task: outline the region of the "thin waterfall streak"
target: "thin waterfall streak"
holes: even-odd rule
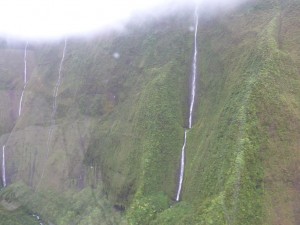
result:
[[[64,60],[65,56],[67,41],[67,39],[65,39],[63,51],[62,57],[59,68],[59,74],[57,82],[54,88],[53,99],[53,110],[51,116],[51,126],[48,134],[47,145],[47,156],[48,156],[50,148],[50,143],[53,135],[53,131],[55,124],[55,116],[57,107],[57,103],[56,101],[58,93],[59,86],[61,85],[61,73]]]
[[[25,46],[24,53],[24,85],[21,96],[19,103],[19,116],[21,116],[22,106],[24,93],[27,85],[27,53],[28,41]]]
[[[55,86],[53,95],[54,99],[53,106],[53,112],[55,115],[56,111],[57,103],[56,96],[57,98],[59,88],[61,84],[61,76],[62,68],[65,56],[66,49],[67,43],[67,39],[65,39],[63,52],[62,57],[59,68],[59,74],[57,82]]]
[[[5,158],[5,145],[3,145],[2,152],[2,177],[3,187],[6,187],[6,173]]]
[[[180,199],[181,192],[183,184],[184,173],[185,165],[185,155],[187,139],[187,134],[188,130],[192,128],[193,116],[194,105],[195,101],[196,90],[196,86],[197,66],[197,53],[198,55],[197,47],[198,49],[197,43],[198,23],[198,13],[197,15],[198,10],[198,6],[196,6],[195,11],[195,23],[194,44],[194,53],[193,60],[192,81],[192,86],[190,94],[191,100],[190,99],[189,114],[189,120],[188,129],[185,130],[184,137],[184,142],[181,153],[181,154],[180,174],[178,188],[176,198],[177,203]]]
[[[23,89],[19,103],[19,117],[21,115],[22,105],[23,97],[24,93],[24,89]]]
[[[179,201],[180,200],[180,196],[182,187],[184,174],[185,162],[185,152],[186,146],[187,134],[187,130],[185,130],[184,137],[184,143],[182,149],[181,160],[180,175],[178,189],[176,197],[176,201]]]
[[[197,8],[196,6],[195,15],[195,25],[194,42],[194,50],[193,65],[192,82],[191,99],[191,101],[189,113],[189,129],[192,128],[193,113],[195,100],[196,86],[197,67],[197,53],[198,55],[197,46],[197,41],[198,25],[198,21]]]
[[[51,121],[50,128],[48,132],[47,142],[46,144],[47,148],[46,155],[46,160],[48,159],[51,148],[51,142],[53,137],[53,133],[55,125],[55,116],[57,108],[57,101],[58,91],[61,84],[61,82],[62,68],[65,56],[66,49],[67,43],[67,39],[65,39],[64,44],[64,46],[62,56],[60,63],[58,74],[58,79],[53,90],[53,101],[51,117]],[[45,164],[44,164],[40,180],[36,188],[36,190],[37,190],[41,183],[44,176],[45,170]]]

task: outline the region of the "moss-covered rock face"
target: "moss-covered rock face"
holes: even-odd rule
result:
[[[27,51],[27,70],[28,80],[22,106],[22,115],[18,115],[19,100],[23,89],[24,57],[25,43],[1,43],[0,56],[0,99],[0,145],[6,145],[6,180],[9,185],[0,192],[1,201],[0,214],[2,224],[33,224],[37,222],[30,214],[39,214],[45,223],[60,225],[79,224],[137,224],[141,225],[226,224],[296,224],[300,223],[299,184],[300,94],[300,27],[300,2],[295,0],[280,1],[272,0],[249,1],[234,11],[222,14],[217,17],[200,16],[198,37],[199,57],[197,64],[199,72],[194,124],[188,133],[185,177],[182,192],[182,201],[175,203],[181,152],[188,113],[189,86],[193,55],[194,33],[189,30],[193,23],[194,8],[162,19],[140,24],[136,22],[126,27],[126,32],[102,34],[89,39],[71,38],[66,40],[65,58],[62,63],[64,40],[56,43],[29,43]],[[56,99],[57,107],[53,117],[53,92],[58,80],[60,63],[62,62],[61,81]]]

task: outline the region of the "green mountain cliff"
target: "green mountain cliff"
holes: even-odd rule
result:
[[[28,83],[25,89],[21,115],[18,114],[19,101],[23,88],[25,42],[0,41],[0,60],[0,144],[6,146],[6,172],[7,186],[0,191],[0,219],[2,225],[39,224],[31,215],[38,214],[45,224],[66,225],[106,225],[123,224],[142,225],[227,224],[233,225],[278,224],[291,225],[300,223],[300,141],[300,0],[252,0],[229,12],[221,12],[216,15],[199,13],[198,42],[199,47],[197,93],[193,127],[187,133],[186,164],[181,201],[175,202],[179,174],[181,150],[188,116],[190,77],[192,69],[194,34],[190,28],[193,24],[193,9],[187,9],[162,18],[153,18],[147,22],[132,22],[121,32],[108,32],[89,38],[66,38],[65,58],[62,62],[64,41],[47,43],[29,42],[27,50],[27,69]],[[53,91],[57,82],[61,62],[62,66],[61,74],[62,82],[58,90],[56,111],[53,124]],[[53,132],[49,139],[51,128]]]

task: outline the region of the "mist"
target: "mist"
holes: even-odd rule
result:
[[[142,15],[145,17],[152,15],[161,16],[176,10],[181,10],[185,8],[198,5],[200,14],[203,11],[225,10],[232,9],[246,0],[152,0],[62,0],[3,0],[0,4],[0,36],[17,38],[26,40],[35,39],[54,39],[68,36],[83,35],[89,34],[101,31],[105,29],[121,29],[129,20],[133,19],[135,15]]]

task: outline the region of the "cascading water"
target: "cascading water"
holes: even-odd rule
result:
[[[3,145],[2,152],[2,177],[3,187],[6,187],[6,173],[5,158],[5,145]]]
[[[182,148],[181,159],[180,175],[179,180],[179,184],[177,193],[176,197],[176,201],[179,201],[180,197],[180,195],[182,187],[184,173],[185,163],[185,152],[186,144],[187,134],[187,130],[185,130],[184,137],[184,143]]]
[[[198,19],[197,8],[196,6],[195,13],[195,25],[194,42],[194,50],[193,65],[192,82],[191,99],[189,114],[189,129],[192,128],[193,111],[194,107],[195,99],[196,85],[197,67],[197,56],[198,52],[197,47],[197,42],[198,24]]]
[[[22,105],[24,93],[27,85],[27,53],[28,41],[25,46],[24,55],[24,85],[21,96],[19,104],[19,116],[21,116]]]
[[[197,47],[197,43],[198,23],[198,9],[196,6],[195,13],[195,23],[194,44],[194,52],[193,63],[192,80],[192,84],[190,96],[190,100],[188,128],[185,130],[184,135],[184,142],[181,153],[181,158],[180,171],[178,188],[176,198],[177,203],[179,201],[183,183],[184,172],[185,164],[185,153],[187,138],[188,129],[190,129],[192,128],[193,116],[194,105],[195,101],[196,89],[197,66],[197,56],[198,52]]]
[[[50,128],[48,133],[47,142],[47,148],[46,159],[48,159],[49,154],[50,150],[50,146],[53,135],[53,133],[55,125],[55,116],[57,109],[57,97],[59,88],[61,84],[61,80],[63,61],[64,63],[65,54],[67,45],[67,41],[65,38],[64,45],[62,56],[59,67],[58,75],[58,79],[55,85],[53,92],[53,101],[51,119],[51,123]],[[42,173],[39,184],[38,183],[37,189],[43,178],[45,170],[45,165],[44,165]]]

